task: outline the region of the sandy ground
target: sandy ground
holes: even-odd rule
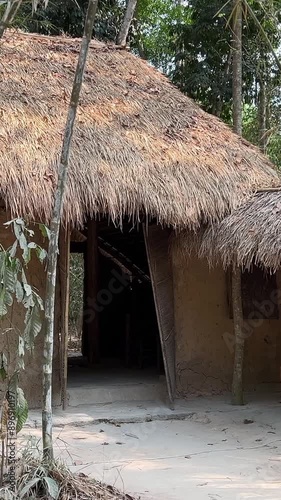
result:
[[[116,486],[123,491],[133,494],[138,498],[146,500],[248,500],[252,499],[281,500],[281,397],[277,392],[273,397],[263,396],[262,401],[250,403],[241,408],[233,407],[222,399],[214,398],[207,400],[202,398],[185,403],[186,414],[178,417],[185,420],[170,420],[167,415],[162,415],[163,420],[153,420],[149,422],[121,423],[121,418],[110,424],[97,419],[90,423],[85,420],[85,415],[91,418],[96,411],[93,406],[80,413],[80,422],[77,416],[73,416],[73,424],[68,420],[65,426],[61,417],[59,423],[55,419],[55,443],[57,456],[68,463],[72,470],[82,472],[95,478]],[[25,429],[26,435],[40,436],[40,429]],[[109,414],[112,409],[103,410]]]

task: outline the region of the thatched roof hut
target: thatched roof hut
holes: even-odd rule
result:
[[[83,223],[86,214],[106,213],[116,220],[126,214],[136,218],[142,213],[157,219],[161,223],[177,227],[197,225],[202,222],[213,222],[235,208],[251,193],[259,188],[280,185],[280,181],[270,162],[256,148],[234,134],[222,121],[204,112],[191,100],[170,84],[166,78],[148,64],[125,50],[94,41],[91,45],[71,155],[69,185],[66,193],[64,219],[78,225]],[[80,40],[46,37],[9,32],[0,43],[0,196],[14,214],[29,214],[34,218],[49,219],[57,176],[57,165]]]
[[[181,252],[190,253],[193,249],[202,257],[207,257],[210,264],[222,263],[225,269],[234,262],[245,269],[250,269],[253,264],[275,271],[281,267],[281,190],[256,193],[253,197],[220,222],[202,229],[196,234],[182,233],[177,244],[178,246],[180,241]]]

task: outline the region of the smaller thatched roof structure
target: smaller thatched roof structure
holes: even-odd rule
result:
[[[195,250],[202,257],[206,257],[211,265],[220,264],[225,268],[235,263],[245,269],[250,269],[251,265],[255,264],[275,271],[281,267],[281,190],[269,191],[259,192],[247,202],[234,211],[219,223],[203,228],[198,233],[182,232],[179,237],[181,251],[189,253]]]
[[[237,136],[220,120],[208,114],[171,84],[163,75],[144,61],[125,50],[92,40],[90,48],[71,151],[69,177],[64,206],[64,221],[82,226],[86,215],[106,214],[118,221],[125,215],[136,218],[145,214],[163,224],[178,228],[198,226],[203,222],[214,222],[236,208],[258,189],[270,186],[280,186],[280,180],[270,161],[254,146]],[[15,216],[25,214],[34,219],[49,220],[52,208],[54,191],[57,183],[57,168],[74,74],[81,40],[7,32],[0,42],[0,197]]]

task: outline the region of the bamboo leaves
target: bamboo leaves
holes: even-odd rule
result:
[[[42,468],[37,469],[38,476],[30,479],[19,492],[19,499],[30,498],[35,498],[34,494],[38,492],[44,491],[48,494],[48,498],[54,500],[58,499],[59,495],[59,487],[56,481],[52,478],[47,476],[47,472]]]
[[[20,367],[23,368],[23,350],[31,351],[33,347],[35,338],[41,330],[42,323],[41,318],[41,312],[43,309],[43,302],[35,289],[28,283],[24,269],[28,264],[32,256],[34,250],[41,263],[47,258],[47,251],[33,241],[29,241],[29,238],[34,236],[34,231],[28,228],[24,220],[20,218],[5,223],[5,226],[13,229],[16,239],[13,245],[7,250],[1,249],[0,254],[0,317],[5,316],[8,312],[9,307],[13,304],[14,296],[18,303],[22,304],[26,310],[23,335],[20,337],[19,344],[20,353],[19,357]],[[48,229],[42,224],[40,224],[40,230],[44,236],[48,236]],[[21,250],[21,257],[17,256]]]
[[[7,374],[8,362],[6,355],[2,352],[0,354],[0,381],[2,381],[2,382],[7,378]]]
[[[4,401],[2,407],[2,415],[8,403],[8,411],[12,413],[16,425],[15,432],[18,433],[22,428],[28,416],[28,405],[24,395],[23,391],[19,386],[19,375],[25,368],[24,358],[27,351],[32,351],[36,337],[41,330],[42,324],[41,313],[43,309],[43,302],[36,289],[29,284],[26,276],[25,269],[28,266],[33,254],[42,262],[47,258],[47,251],[31,239],[34,237],[34,231],[29,229],[25,221],[21,218],[17,218],[5,224],[6,227],[12,229],[16,239],[12,246],[6,250],[0,244],[0,319],[6,316],[15,299],[26,310],[25,315],[24,324],[22,330],[18,336],[18,346],[14,362],[11,367],[4,352],[0,353],[0,381],[6,381],[6,385]],[[0,482],[3,475],[3,461],[1,467]],[[0,429],[3,436],[3,421]],[[44,225],[44,235],[48,234]],[[2,438],[2,456],[4,443]]]
[[[30,352],[33,348],[35,339],[40,332],[41,331],[42,323],[40,311],[42,311],[43,307],[41,303],[36,298],[36,301],[32,307],[29,307],[25,317],[25,325],[23,338],[25,347]]]
[[[5,1],[1,0],[0,5],[5,4],[6,4],[6,8],[2,17],[0,20],[0,39],[1,39],[5,31],[5,29],[9,28],[13,21],[17,13],[23,2],[23,0],[7,0]],[[40,0],[31,0],[32,10],[32,14],[36,11],[38,6],[40,2]],[[48,2],[48,0],[43,0],[42,2],[45,7],[47,6]]]
[[[18,387],[17,389],[16,398],[16,407],[15,411],[16,423],[16,432],[18,433],[20,432],[28,417],[28,404],[24,396],[23,390],[22,389]]]

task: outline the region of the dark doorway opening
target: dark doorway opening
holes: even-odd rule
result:
[[[101,362],[108,362],[129,368],[144,369],[148,368],[163,369],[163,363],[161,357],[161,351],[157,320],[151,283],[142,228],[132,228],[129,223],[124,223],[122,231],[112,225],[101,222],[98,230],[99,250],[100,290],[97,297],[97,307],[100,311],[99,328],[99,338],[100,358]]]
[[[72,355],[70,351],[69,364],[68,391],[72,387],[78,388],[78,383],[85,385],[96,384],[123,384],[135,383],[139,386],[148,381],[165,385],[164,368],[155,305],[142,227],[133,227],[129,221],[123,220],[122,230],[104,219],[95,223],[95,235],[97,250],[97,257],[90,259],[95,250],[87,247],[88,227],[79,236],[80,241],[75,241],[72,237],[71,248],[73,255],[79,252],[84,258],[84,308],[81,332],[81,355]],[[96,279],[94,298],[88,296],[89,285],[87,281],[88,266],[95,263]],[[91,342],[91,335],[95,336],[95,341]]]

